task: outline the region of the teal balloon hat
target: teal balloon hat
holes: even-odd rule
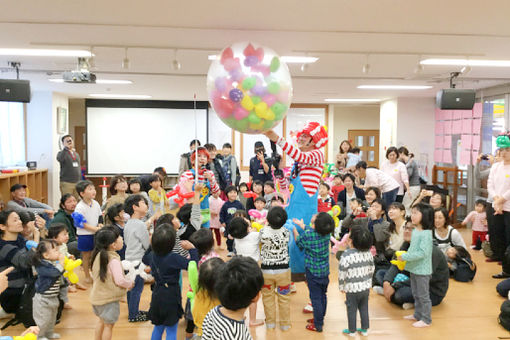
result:
[[[510,148],[510,138],[508,134],[503,134],[499,136],[498,136],[496,140],[497,147],[500,148]]]

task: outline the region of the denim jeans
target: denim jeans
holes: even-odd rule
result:
[[[139,313],[139,304],[141,296],[144,286],[144,280],[137,274],[135,281],[134,287],[129,291],[127,292],[128,314],[128,319],[132,319],[137,317]]]
[[[318,277],[312,274],[310,271],[306,270],[306,279],[308,286],[310,298],[313,307],[314,323],[317,330],[322,330],[324,319],[327,307],[327,290],[329,283],[329,277]]]
[[[385,203],[388,208],[390,204],[396,201],[396,199],[399,188],[398,187],[390,191],[382,193],[382,199]]]

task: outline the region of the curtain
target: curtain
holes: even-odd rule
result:
[[[5,167],[17,165],[25,165],[25,140],[24,117],[23,103],[5,102],[0,102],[0,167]]]

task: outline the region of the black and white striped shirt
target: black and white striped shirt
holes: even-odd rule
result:
[[[203,329],[202,340],[252,340],[252,337],[247,328],[245,322],[231,319],[222,314],[220,310],[221,306],[215,306],[206,316],[203,322],[202,329]]]

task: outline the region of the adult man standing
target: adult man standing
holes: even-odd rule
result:
[[[60,164],[60,190],[62,195],[69,193],[73,195],[78,200],[80,200],[75,187],[77,182],[81,179],[80,157],[74,148],[74,143],[73,139],[70,135],[66,135],[61,138],[64,149],[57,154],[57,160]]]
[[[266,161],[265,147],[261,141],[256,141],[254,147],[255,156],[250,159],[249,177],[249,181],[253,183],[254,180],[259,180],[264,183],[273,179],[271,171],[271,164],[268,164]],[[278,136],[275,134],[277,138]]]
[[[190,152],[182,154],[180,158],[179,171],[179,177],[186,171],[190,170],[192,166],[192,163],[190,157],[191,154],[196,148],[201,146],[200,140],[196,139],[195,139],[190,142]]]

